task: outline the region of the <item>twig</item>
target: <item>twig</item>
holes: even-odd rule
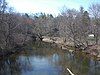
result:
[[[67,68],[68,72],[72,75],[76,75],[72,73],[70,69]]]

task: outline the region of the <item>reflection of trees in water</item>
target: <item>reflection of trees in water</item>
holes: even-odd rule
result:
[[[4,60],[0,61],[0,75],[21,75],[21,72],[24,71],[28,71],[32,70],[32,69],[29,58],[28,57],[24,58],[24,61],[21,61],[18,57],[14,56],[11,57]],[[17,60],[17,58],[18,58],[18,59]]]
[[[60,50],[56,50],[56,52],[51,56],[53,57],[49,57],[50,64],[51,63],[57,65],[55,66],[60,66],[61,67],[63,72],[62,73],[61,75],[68,75],[69,74],[67,70],[68,67],[74,74],[79,75],[99,75],[100,73],[99,71],[100,67],[100,63],[97,63],[100,61],[96,61],[89,58],[87,58],[81,55],[81,54],[77,56],[78,55],[72,54],[71,54],[66,51],[65,52]]]
[[[31,65],[31,61],[28,56],[20,56],[18,62],[19,60],[21,70],[24,71],[32,71],[33,70],[33,66]]]
[[[50,64],[57,68],[58,68],[62,69],[59,71],[61,71],[61,75],[67,75],[69,74],[67,70],[68,67],[75,75],[99,75],[100,73],[99,71],[100,67],[100,61],[98,64],[98,61],[95,61],[91,59],[87,58],[86,57],[81,55],[82,54],[73,54],[66,51],[62,51],[61,49],[57,48],[55,44],[51,45],[51,44],[44,43],[40,42],[42,43],[36,43],[32,45],[27,48],[26,49],[23,53],[23,54],[17,56],[13,56],[1,61],[0,62],[0,75],[21,75],[22,71],[31,71],[35,68],[34,67],[31,63],[33,61],[29,60],[32,58],[30,57],[36,57],[41,58],[39,59],[46,58],[49,62]]]
[[[64,73],[63,75],[67,75],[65,74],[67,70],[66,69],[67,66],[74,74],[79,75],[99,75],[100,74],[99,70],[100,68],[100,66],[99,67],[99,68],[96,68],[96,66],[97,64],[100,65],[99,61],[96,61],[89,58],[83,57],[81,56],[83,55],[78,56],[73,54],[71,56],[70,54],[66,52],[67,53],[63,52],[61,56],[61,52],[59,56],[61,57],[60,62],[59,60],[59,65],[62,66]],[[94,66],[95,68],[93,68]],[[92,60],[92,61],[91,62],[91,60]]]
[[[56,47],[55,48],[53,47],[54,45],[52,47],[52,44],[50,48],[50,44],[48,47],[48,44],[44,44],[42,47],[42,49],[38,49],[42,51],[37,51],[41,53],[44,52],[44,55],[49,57],[49,61],[53,64],[55,64],[57,66],[61,66],[62,70],[63,70],[63,74],[61,75],[65,75],[69,73],[66,72],[68,72],[66,68],[68,67],[68,68],[72,70],[72,72],[73,72],[78,75],[95,75],[98,71],[98,69],[96,68],[93,68],[94,67],[96,67],[97,64],[95,63],[99,61],[95,61],[93,60],[92,62],[90,58],[86,58],[85,54],[83,57],[81,53],[77,54],[68,53],[66,50],[65,52],[61,50]],[[97,75],[100,74],[99,72]],[[41,48],[41,44],[40,47]],[[92,68],[92,70],[90,69]],[[47,47],[49,48],[46,48]]]
[[[0,75],[20,75],[20,65],[21,64],[17,63],[16,57],[11,57],[13,58],[8,58],[4,60],[0,61]]]

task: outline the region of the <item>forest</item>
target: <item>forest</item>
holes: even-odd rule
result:
[[[100,4],[91,4],[87,11],[82,7],[79,8],[79,10],[73,9],[68,9],[67,7],[63,7],[60,14],[58,16],[54,16],[51,14],[47,14],[40,12],[41,13],[32,14],[24,13],[24,14],[13,12],[15,11],[11,8],[13,7],[8,7],[8,5],[6,1],[4,0],[0,0],[0,56],[1,56],[7,52],[14,52],[13,50],[17,48],[20,48],[26,45],[31,41],[34,42],[38,40],[42,41],[41,40],[43,39],[42,36],[55,37],[64,37],[64,41],[72,43],[75,48],[84,47],[81,49],[85,50],[89,47],[93,46],[96,47],[100,45]]]

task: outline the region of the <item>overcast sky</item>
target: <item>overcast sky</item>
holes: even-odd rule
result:
[[[59,12],[60,14],[60,11],[61,7],[66,6],[68,8],[74,8],[78,10],[80,6],[83,6],[86,10],[90,4],[93,3],[100,3],[100,0],[7,0],[7,1],[9,5],[9,6],[14,7],[14,8],[17,12],[24,13],[33,13],[42,12],[49,13],[57,15]]]

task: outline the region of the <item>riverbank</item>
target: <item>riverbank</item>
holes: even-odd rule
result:
[[[31,45],[29,44],[37,41],[41,41],[42,38],[38,36],[34,35],[32,37],[27,36],[27,37],[24,41],[23,43],[23,38],[26,38],[24,37],[21,38],[17,37],[16,39],[16,43],[13,47],[13,45],[9,47],[2,47],[1,45],[0,50],[0,59],[11,55],[14,54],[21,52],[23,49],[24,51],[24,48],[28,46],[29,45]],[[33,37],[34,36],[34,39]]]
[[[9,50],[5,49],[7,50],[1,50],[0,55],[0,59],[5,58],[3,57],[7,57],[13,54],[19,53],[19,52],[23,51],[25,46],[20,46]]]
[[[75,48],[73,42],[68,42],[64,39],[66,38],[60,37],[48,37],[44,36],[43,39],[44,42],[53,43],[57,44],[59,48],[61,48],[63,50],[68,50],[69,52],[80,51],[86,54],[88,54],[92,56],[94,56],[98,58],[99,61],[100,59],[100,45],[89,45],[89,47],[84,50],[77,48]]]

